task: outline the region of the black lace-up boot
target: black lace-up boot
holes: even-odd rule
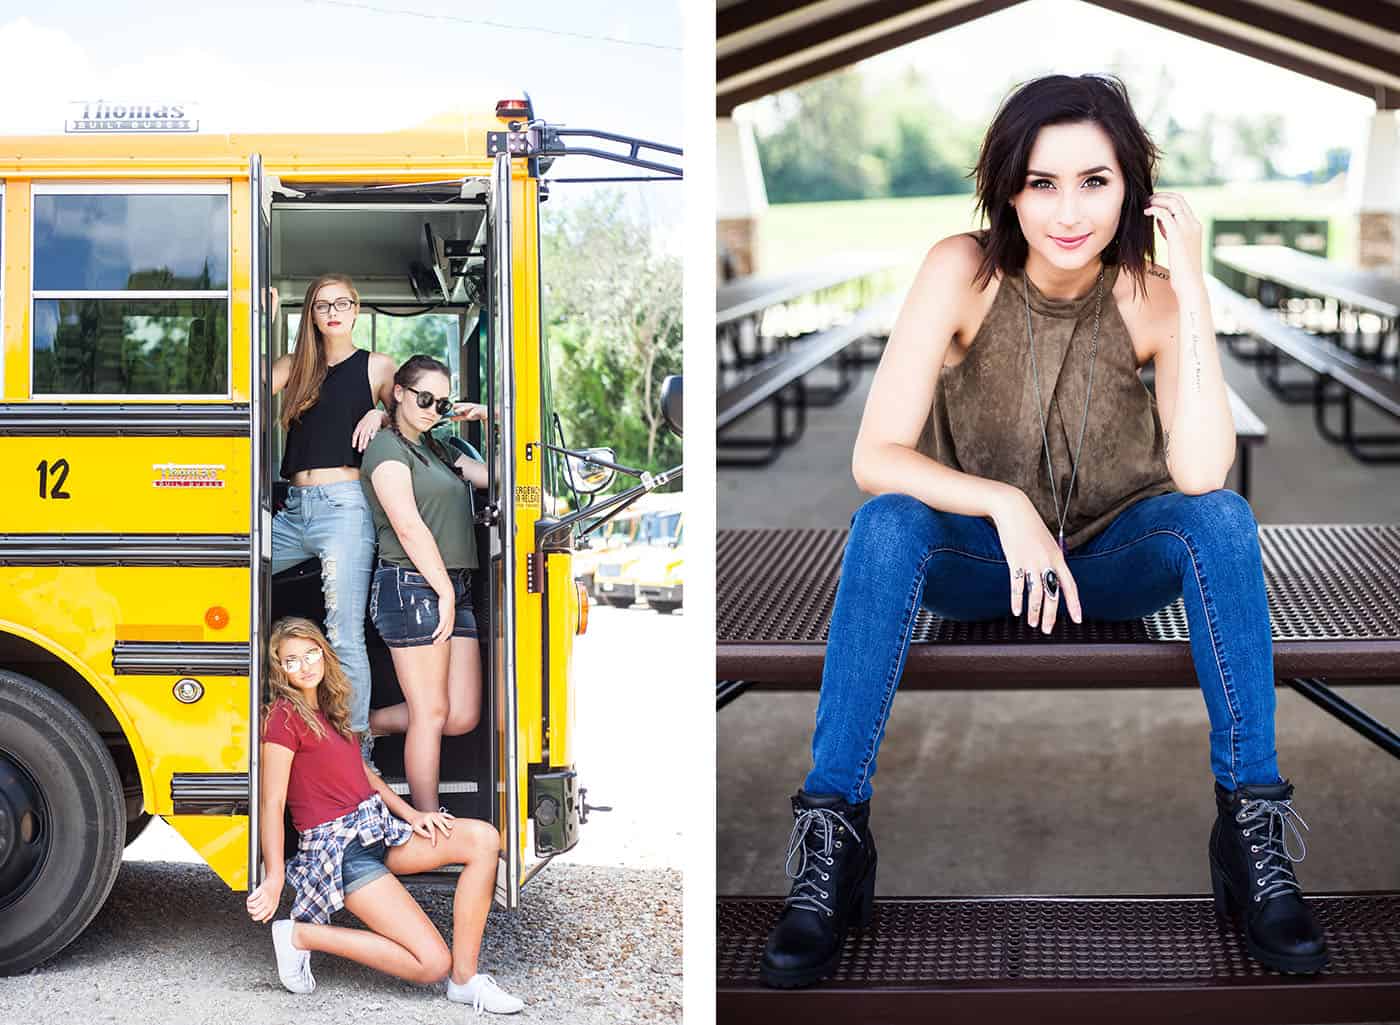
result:
[[[800,790],[791,800],[795,818],[784,871],[794,881],[783,912],[768,939],[762,960],[760,978],[766,986],[793,988],[812,984],[834,972],[849,927],[866,927],[873,918],[877,854],[869,827],[869,801],[855,806],[837,797],[810,795]]]
[[[1220,915],[1237,917],[1249,954],[1262,964],[1283,973],[1316,973],[1329,962],[1325,939],[1310,909],[1304,902],[1292,866],[1303,859],[1306,849],[1296,823],[1308,827],[1291,805],[1293,786],[1286,781],[1278,784],[1241,786],[1233,793],[1216,784],[1217,819],[1212,830],[1209,851],[1216,910]],[[1289,851],[1288,832],[1298,839],[1300,850],[1296,857]]]

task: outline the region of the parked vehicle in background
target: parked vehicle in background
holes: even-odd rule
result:
[[[677,496],[667,493],[652,493],[644,496],[617,514],[599,529],[583,538],[583,546],[573,553],[574,578],[592,598],[601,598],[596,585],[595,574],[597,567],[604,562],[614,563],[618,551],[642,539],[642,522],[645,515],[675,510]]]
[[[684,520],[681,516],[675,537],[669,544],[651,546],[636,562],[637,598],[659,614],[668,615],[683,605],[684,555]]]
[[[658,545],[668,545],[676,538],[683,515],[679,509],[680,497],[678,494],[653,496],[660,501],[671,500],[668,507],[644,513],[640,520],[637,534],[633,541],[610,552],[595,567],[595,592],[599,600],[616,607],[627,608],[639,598],[637,572],[638,562]]]

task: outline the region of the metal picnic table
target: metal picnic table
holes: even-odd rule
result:
[[[1380,342],[1373,357],[1388,362],[1400,354],[1393,353],[1386,358],[1384,340],[1400,320],[1400,279],[1374,272],[1357,270],[1283,246],[1275,245],[1218,246],[1214,251],[1216,260],[1254,279],[1270,282],[1290,290],[1336,301],[1341,308],[1370,313],[1381,318]]]

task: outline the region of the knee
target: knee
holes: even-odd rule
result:
[[[476,728],[480,720],[480,710],[479,705],[471,708],[461,709],[447,718],[443,729],[444,735],[457,736],[469,733]]]
[[[446,945],[439,939],[437,946],[426,953],[420,956],[420,973],[414,981],[426,985],[438,983],[448,976],[451,970],[451,954]]]
[[[448,718],[448,706],[444,703],[432,702],[415,707],[410,704],[410,724],[415,727],[420,727],[443,734]]]
[[[1258,524],[1249,502],[1236,492],[1226,489],[1218,489],[1203,494],[1183,496],[1188,529],[1194,527],[1202,539],[1217,538],[1242,538],[1248,541],[1257,541]]]
[[[496,828],[484,820],[471,819],[457,821],[454,828],[454,836],[459,836],[460,851],[464,861],[473,861],[495,857],[500,849],[500,834]]]
[[[907,544],[914,539],[923,543],[936,532],[938,513],[917,499],[904,494],[888,493],[869,499],[858,509],[851,521],[850,545],[870,545],[875,551],[888,551]]]

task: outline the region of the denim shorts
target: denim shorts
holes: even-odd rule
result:
[[[383,841],[375,841],[367,847],[362,845],[358,837],[353,837],[347,844],[344,850],[342,865],[343,895],[348,895],[378,878],[391,873],[385,864],[387,850]]]
[[[370,595],[370,615],[386,645],[392,648],[430,645],[439,620],[437,594],[422,574],[380,559],[374,574]],[[472,604],[469,569],[448,569],[448,574],[454,588],[455,610],[452,637],[477,637],[477,626]]]

